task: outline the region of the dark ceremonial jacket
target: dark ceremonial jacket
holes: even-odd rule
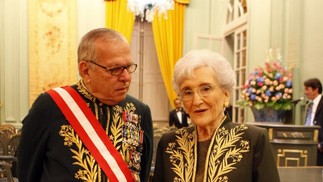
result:
[[[176,109],[175,109],[171,111],[170,110],[169,117],[169,126],[175,125],[176,129],[177,128],[187,127],[188,126],[188,122],[187,120],[188,114],[182,109],[180,110],[182,118],[182,124],[180,121],[178,117]]]
[[[107,178],[103,171],[99,166],[72,127],[49,94],[43,92],[35,101],[28,114],[23,120],[22,134],[18,154],[18,176],[20,182],[79,182],[81,181],[106,182]],[[151,165],[153,146],[153,136],[151,112],[149,107],[138,100],[128,95],[125,99],[117,105],[111,106],[102,103],[87,91],[81,81],[76,85],[71,86],[80,94],[101,124],[112,142],[127,163],[132,174],[143,181],[147,181]],[[130,133],[128,128],[129,124],[125,125],[122,113],[131,113],[139,115],[139,123],[133,124]],[[143,139],[140,139],[137,134],[143,131]],[[133,122],[127,120],[126,122]]]
[[[216,131],[210,142],[207,153],[205,165],[204,181],[211,182],[229,181],[230,182],[280,182],[279,176],[271,146],[268,139],[268,134],[266,129],[250,125],[246,125],[234,123],[226,119]],[[166,133],[162,137],[159,142],[157,150],[153,182],[168,182],[172,181],[195,182],[195,177],[197,169],[197,135],[195,127],[188,127]]]
[[[318,141],[320,144],[321,145],[321,149],[323,150],[323,118],[323,96],[322,96],[318,104],[315,114],[313,122],[315,125],[319,125],[320,127],[319,132]],[[317,165],[319,166],[323,166],[323,151],[322,151],[318,151],[317,158]]]

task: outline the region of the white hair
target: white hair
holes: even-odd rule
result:
[[[236,82],[235,79],[235,73],[232,68],[231,65],[224,57],[217,53],[206,49],[200,50],[193,50],[187,53],[180,59],[177,62],[174,69],[173,84],[174,89],[178,95],[180,92],[180,86],[184,78],[190,77],[195,69],[202,67],[207,67],[211,69],[214,73],[216,79],[220,85],[221,89],[230,93],[231,93]]]

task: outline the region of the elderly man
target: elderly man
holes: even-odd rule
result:
[[[145,104],[127,94],[131,81],[131,74],[135,71],[137,66],[132,60],[129,45],[124,37],[116,31],[100,27],[89,32],[82,38],[78,48],[78,67],[81,78],[75,85],[55,88],[40,95],[34,103],[28,115],[24,118],[21,139],[18,154],[19,161],[18,166],[18,175],[21,182],[26,182],[93,181],[101,182],[112,181],[147,181],[152,158],[153,140],[152,120],[150,108]]]

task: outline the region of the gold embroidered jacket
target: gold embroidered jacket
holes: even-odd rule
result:
[[[87,149],[56,104],[48,94],[44,93],[39,96],[34,103],[28,114],[23,121],[22,135],[18,152],[18,175],[20,182],[67,182],[79,181],[96,182],[107,182],[106,176]],[[81,81],[78,84],[73,86],[85,101],[96,117],[114,145],[128,165],[128,167],[136,180],[147,181],[151,165],[153,146],[153,134],[151,113],[149,107],[138,100],[130,96],[117,105],[111,106],[102,103],[87,91]],[[137,119],[129,119],[129,115]]]
[[[204,181],[211,182],[221,182],[225,181],[232,182],[276,182],[280,181],[279,176],[271,146],[269,142],[267,133],[265,129],[252,126],[244,125],[233,123],[226,119],[217,130],[211,140],[208,148],[204,170]],[[180,129],[167,133],[160,139],[157,150],[153,181],[158,182],[195,182],[197,167],[197,135],[194,127]]]

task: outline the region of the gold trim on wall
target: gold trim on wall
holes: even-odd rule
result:
[[[277,158],[277,166],[288,166],[288,162],[293,161],[295,162],[296,160],[297,165],[295,166],[307,166],[308,156],[308,151],[306,150],[288,149],[278,149]],[[299,162],[304,161],[304,165],[299,164],[301,163]],[[283,160],[284,162],[284,164],[279,163]]]
[[[268,128],[269,141],[272,141],[273,139],[273,128]]]
[[[319,130],[317,129],[314,130],[314,134],[313,138],[314,142],[318,142],[318,136]]]

